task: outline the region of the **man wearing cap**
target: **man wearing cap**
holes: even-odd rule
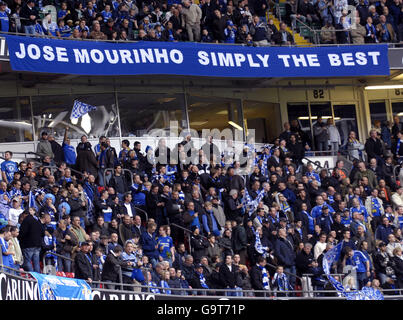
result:
[[[45,131],[43,132],[42,132],[40,141],[38,143],[36,153],[40,155],[42,159],[48,156],[52,159],[54,158],[54,154],[50,143],[48,140],[48,135],[46,131]]]
[[[330,214],[329,213],[329,208],[327,205],[323,205],[322,208],[322,214],[318,217],[316,219],[316,224],[320,226],[322,231],[326,233],[327,234],[331,231],[332,223],[333,225],[333,220]]]
[[[80,249],[77,253],[74,259],[74,274],[76,279],[81,279],[85,280],[91,284],[93,279],[94,274],[93,273],[93,266],[91,261],[88,255],[90,248],[90,246],[88,242],[84,241],[85,242],[81,242]]]
[[[203,265],[199,263],[197,265],[196,263],[194,270],[195,270],[194,277],[189,281],[190,286],[194,289],[209,289],[209,286],[207,285],[207,281],[205,277],[204,272]],[[207,291],[197,291],[197,295],[207,295]]]

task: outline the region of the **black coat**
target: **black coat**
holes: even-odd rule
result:
[[[86,255],[83,252],[79,251],[76,255],[74,261],[74,268],[75,278],[80,279],[88,280],[89,278],[94,280],[93,267]]]
[[[192,254],[193,257],[196,262],[199,262],[201,258],[202,257],[207,255],[207,249],[209,245],[208,241],[203,237],[199,235],[198,236],[192,235],[191,238],[191,245],[193,253]]]
[[[53,160],[57,163],[59,163],[66,160],[64,158],[64,153],[61,145],[55,141],[53,140],[51,141],[50,142],[51,146],[53,154],[54,154],[54,158]]]
[[[127,261],[123,261],[120,257],[116,257],[112,252],[108,254],[108,255],[103,266],[102,274],[101,279],[102,277],[102,281],[109,280],[116,283],[119,282],[119,267],[125,267],[129,266]]]
[[[98,174],[98,163],[96,159],[94,154],[90,148],[90,150],[84,149],[86,150],[81,150],[77,148],[77,155],[76,164],[77,168],[80,172],[84,172],[85,171],[97,178]]]
[[[379,138],[375,140],[371,138],[368,138],[365,144],[365,150],[369,159],[374,158],[377,156],[382,156],[383,154],[383,147],[381,142]]]
[[[232,270],[230,271],[228,266],[226,264],[222,264],[219,269],[220,279],[224,287],[225,288],[229,287],[230,288],[235,288],[235,287],[237,283],[237,270],[238,272],[236,265],[232,264]]]
[[[234,250],[235,253],[237,253],[244,249],[246,249],[247,245],[247,238],[245,228],[241,225],[239,225],[235,227],[232,232],[232,246]]]
[[[43,238],[45,234],[45,230],[42,224],[39,219],[35,219],[32,215],[28,215],[21,224],[20,228],[20,232],[18,237],[20,244],[21,249],[28,248],[37,247],[41,247]]]
[[[37,19],[39,18],[39,14],[38,9],[36,6],[33,8],[31,9],[27,6],[29,5],[24,5],[21,9],[20,13],[20,17],[25,19],[21,19],[21,22],[23,26],[35,25],[35,20],[31,20],[30,17],[32,15],[36,16],[36,20]]]
[[[255,290],[264,290],[263,281],[263,277],[261,269],[256,265],[254,265],[251,269],[249,273],[250,275],[252,287]]]

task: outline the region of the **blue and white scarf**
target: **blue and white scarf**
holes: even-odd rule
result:
[[[206,289],[209,289],[208,285],[206,284],[206,280],[203,274],[204,273],[196,273],[198,274],[201,286]]]
[[[261,266],[259,264],[257,265],[262,272],[262,281],[264,289],[269,290],[270,288],[270,281],[266,268]]]

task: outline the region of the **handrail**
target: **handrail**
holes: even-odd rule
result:
[[[193,288],[169,288],[157,286],[149,286],[145,285],[108,282],[96,281],[92,281],[92,285],[99,285],[95,288],[99,291],[104,291],[120,293],[124,292],[131,293],[137,288],[145,289],[147,291],[140,291],[150,293],[150,288],[165,290],[170,290],[173,294],[155,293],[152,294],[159,296],[177,296],[179,300],[184,295],[175,295],[175,292],[185,292],[194,297],[201,296],[206,296],[202,293],[213,293],[213,295],[208,295],[209,298],[224,297],[225,295],[214,294],[214,293],[227,292],[236,292],[242,295],[242,299],[281,299],[283,298],[276,295],[281,294],[285,294],[284,299],[303,300],[313,299],[313,296],[296,296],[296,294],[313,294],[315,299],[347,299],[333,288],[326,290],[291,290],[287,291],[265,290],[246,290],[242,289],[237,291],[226,289],[215,289]],[[37,282],[37,280],[31,276],[29,272],[19,270],[0,264],[0,270],[5,273],[24,280],[28,278],[21,276],[21,272],[25,274],[29,277],[29,281]],[[403,295],[388,295],[389,292],[393,293],[397,292],[401,293],[402,289],[381,289],[385,299],[402,299]],[[113,285],[116,287],[121,287],[122,290],[105,289],[105,285]],[[319,296],[316,294],[332,294],[335,296]],[[3,270],[3,268],[14,271],[14,274]],[[127,290],[126,287],[132,287],[134,290]],[[262,296],[256,296],[256,293],[262,294]],[[254,294],[255,296],[251,296],[250,294]]]
[[[82,176],[83,176],[85,175],[81,172],[72,168],[68,167],[68,169],[69,169],[73,172]],[[53,169],[57,170],[59,168],[56,166],[45,166],[42,168],[46,168]]]
[[[52,37],[45,35],[34,35],[22,33],[8,32],[0,31],[0,35],[11,35],[15,36],[15,35],[31,37],[38,38],[46,38],[48,39],[55,38],[59,40],[64,40],[68,41],[72,39],[65,38],[62,37],[60,38],[52,36]],[[313,45],[317,47],[325,46],[329,47],[330,46],[340,47],[341,46],[355,46],[360,44],[323,44],[317,43],[315,44],[310,43],[306,44],[291,44],[287,46],[292,47],[296,47],[311,46]],[[108,40],[88,39],[84,39],[80,38],[78,39],[73,39],[77,41],[85,41],[115,43],[137,43],[141,41],[133,40]],[[221,45],[234,46],[245,47],[248,45],[244,44],[234,43],[235,44],[229,43],[220,43],[218,44],[213,42],[209,45]],[[385,43],[391,48],[395,48],[400,43]],[[269,44],[265,46],[276,47],[284,47],[284,45]],[[369,43],[365,45],[372,45],[376,46],[380,43]],[[314,29],[309,28],[312,30]]]
[[[134,206],[135,209],[140,211],[144,213],[146,217],[146,221],[148,221],[148,213],[144,210],[136,206]]]

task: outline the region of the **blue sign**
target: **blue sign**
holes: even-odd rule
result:
[[[8,35],[6,39],[10,55],[10,62],[13,70],[49,73],[91,75],[173,75],[252,78],[269,77],[334,77],[380,75],[389,75],[388,49],[386,45],[372,45],[312,47],[301,48],[295,47],[250,47],[230,45],[219,45],[196,43],[149,42],[145,41],[129,43],[116,43],[67,40],[14,36]]]
[[[92,293],[91,288],[86,281],[79,279],[75,279],[42,274],[34,272],[29,273],[36,279],[38,283],[38,287],[39,295],[41,300],[91,300],[91,295]]]

